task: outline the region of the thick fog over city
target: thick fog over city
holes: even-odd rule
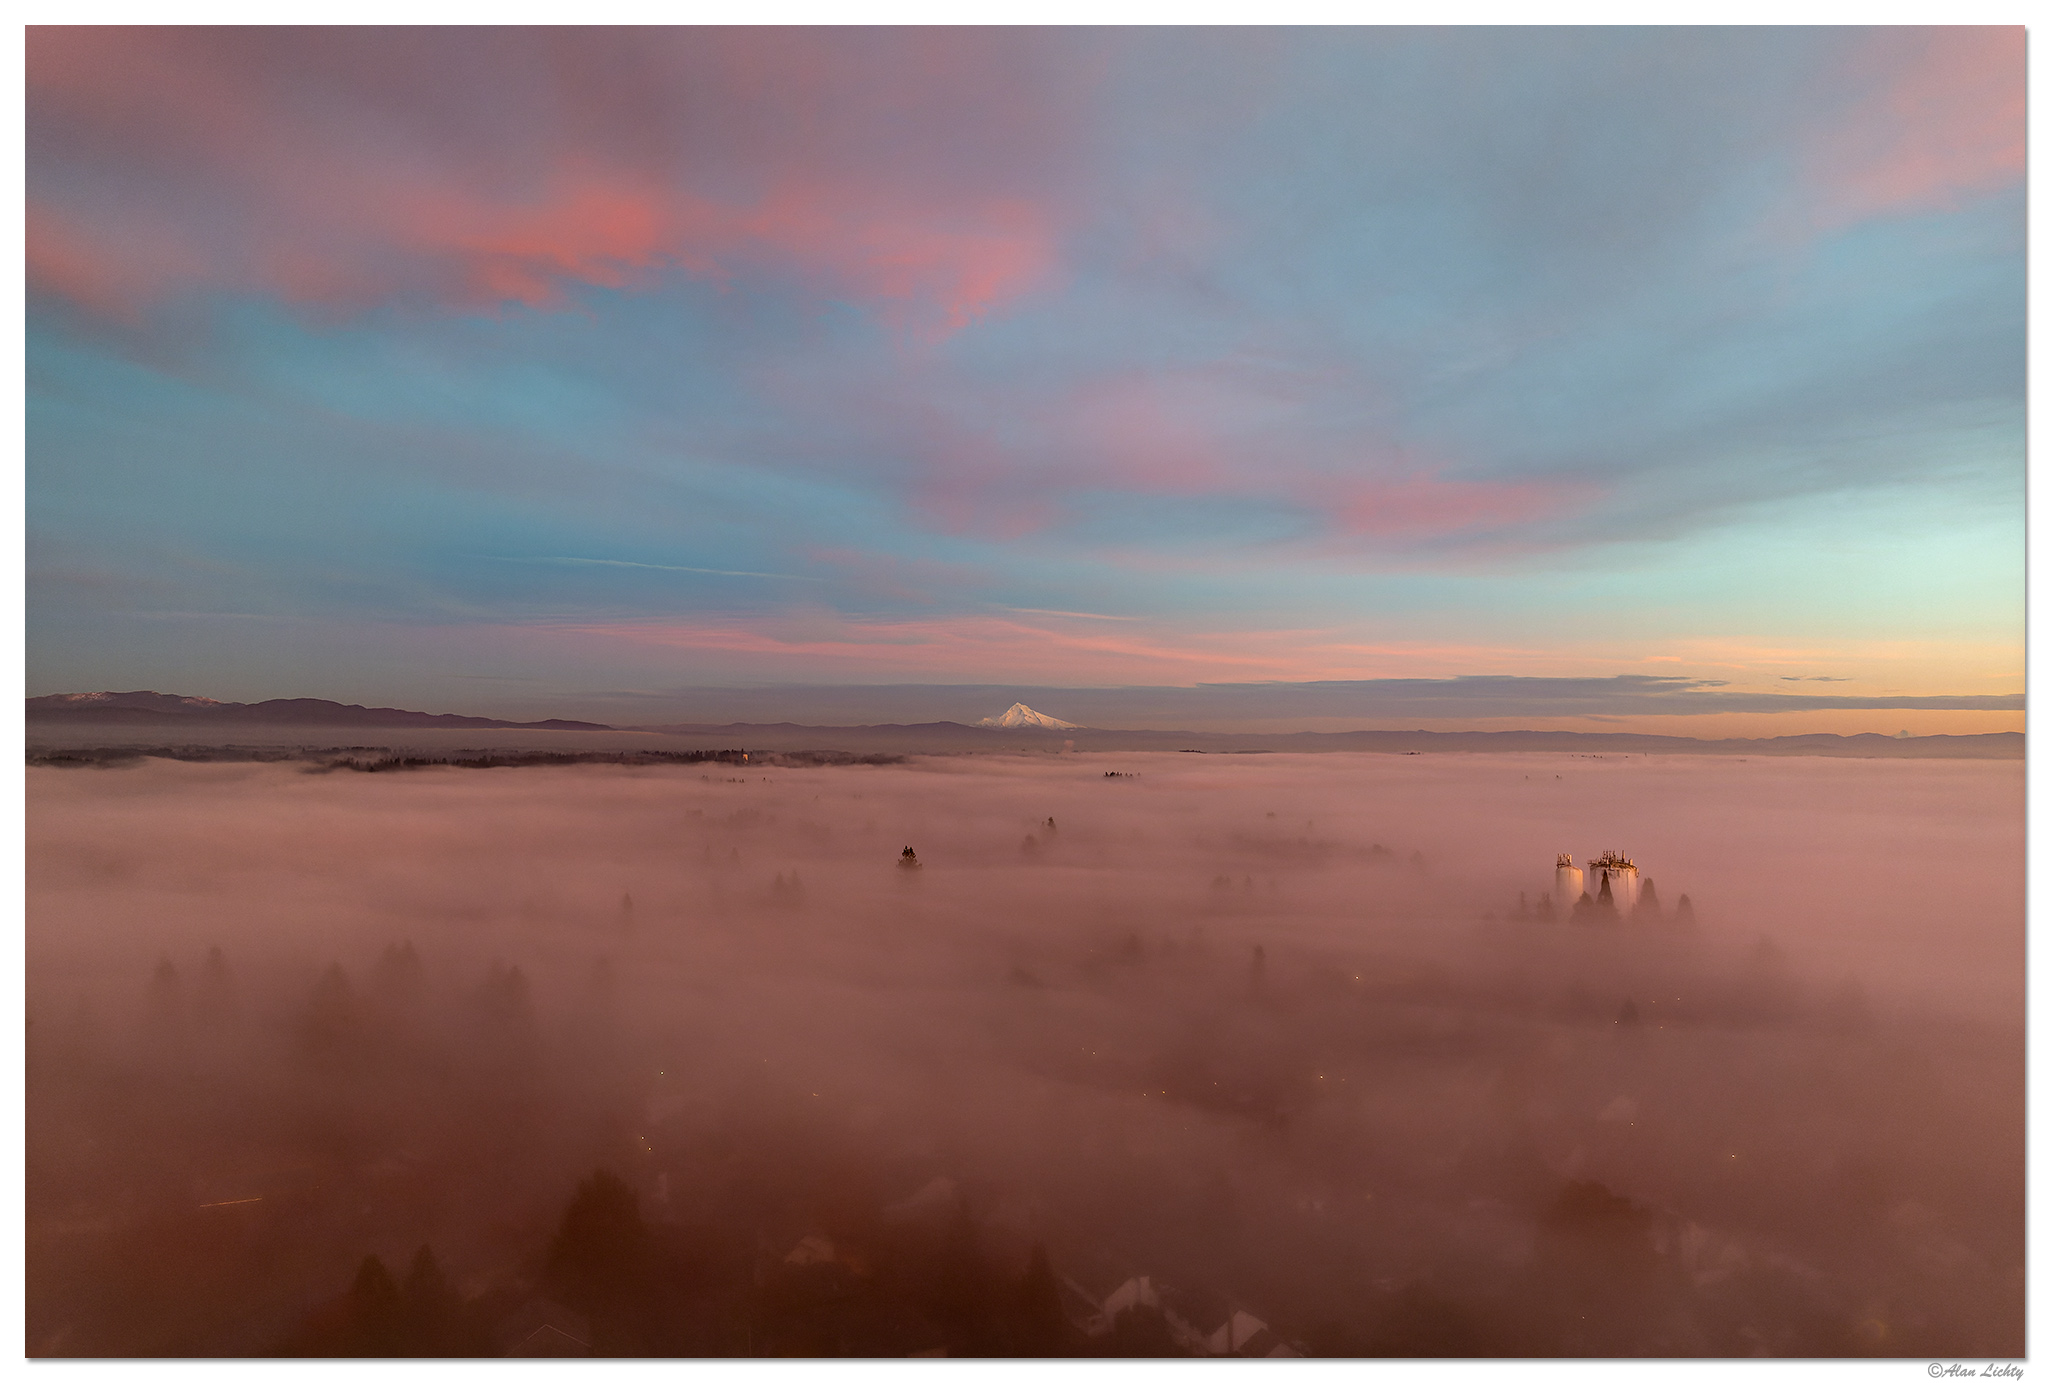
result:
[[[873,1354],[2019,1355],[2023,1342],[2022,764],[2015,762],[1620,757],[1047,753],[820,765],[774,755],[725,762],[358,771],[322,764],[141,762],[28,769],[27,1351],[32,1355],[546,1353]],[[1561,853],[1583,871],[1608,850],[1635,862],[1637,898],[1556,898]]]

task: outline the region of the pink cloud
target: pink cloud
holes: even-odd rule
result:
[[[1914,214],[1953,209],[1972,196],[2019,183],[2025,174],[2026,104],[2025,29],[1991,26],[1881,30],[1853,49],[1837,77],[1858,92],[1817,134],[1809,145],[1807,174],[1822,192],[1813,214],[1826,228],[1880,215]]]
[[[556,178],[545,199],[534,205],[497,205],[454,192],[431,192],[399,205],[386,232],[395,241],[431,255],[446,256],[463,269],[462,287],[471,303],[515,302],[531,306],[553,306],[567,282],[618,288],[661,259],[685,257],[676,247],[690,243],[659,190],[595,172]]]
[[[1332,554],[1445,541],[1495,540],[1593,499],[1599,488],[1587,481],[1473,478],[1466,457],[1419,455],[1368,419],[1344,431],[1329,426],[1334,413],[1363,412],[1386,391],[1362,370],[1334,359],[1230,356],[1175,368],[1128,368],[1026,388],[935,368],[827,379],[801,372],[763,371],[753,382],[794,416],[815,415],[837,435],[857,435],[866,449],[893,457],[891,477],[912,510],[944,532],[1005,542],[1055,529],[1108,494],[1233,506],[1295,522],[1300,539]]]
[[[616,52],[617,36],[526,31],[481,38],[437,67],[437,34],[260,31],[36,29],[29,39],[30,148],[28,258],[31,285],[98,312],[131,315],[184,290],[273,292],[295,302],[346,307],[405,297],[463,309],[558,305],[576,285],[622,288],[668,268],[723,282],[750,273],[773,275],[876,310],[911,335],[942,337],[1011,302],[1055,276],[1063,217],[1033,158],[951,177],[952,148],[933,128],[999,149],[1062,136],[1063,120],[1025,98],[1026,83],[1003,80],[994,44],[970,38],[909,47],[926,62],[880,95],[853,82],[816,33],[676,30],[637,39],[649,52]],[[485,128],[449,108],[477,87],[528,90],[519,116]],[[965,106],[952,64],[982,75],[1003,99]]]
[[[1374,639],[1346,629],[1284,629],[1202,630],[1164,621],[1107,624],[1086,614],[1014,611],[1006,615],[954,615],[925,618],[862,619],[822,610],[797,610],[743,620],[655,620],[534,626],[537,640],[571,645],[575,656],[606,658],[605,645],[669,651],[698,675],[810,681],[865,680],[1007,681],[1076,685],[1188,685],[1208,681],[1296,681],[1481,671],[1511,672],[1558,664],[1559,651]]]
[[[1529,522],[1549,518],[1591,496],[1590,487],[1554,481],[1468,481],[1422,471],[1364,476],[1338,486],[1331,509],[1339,533],[1354,537],[1429,539],[1503,531]]]
[[[1094,622],[1079,630],[1060,616],[1026,619],[985,616],[963,616],[921,620],[858,620],[815,610],[741,622],[660,622],[565,626],[559,632],[695,651],[742,655],[765,675],[902,676],[997,678],[1073,677],[1083,680],[1197,679],[1226,672],[1242,677],[1266,675],[1279,666],[1274,659],[1217,649],[1188,649],[1143,633],[1105,632]]]
[[[1244,439],[1249,410],[1243,401],[1246,391],[1227,363],[1182,371],[1124,371],[1086,384],[1072,399],[1062,401],[1059,417],[1046,420],[1057,425],[1063,420],[1087,473],[1133,491],[1175,494],[1202,494],[1229,487],[1233,476],[1245,472]]]
[[[137,319],[139,306],[162,295],[170,285],[205,271],[205,263],[177,241],[115,232],[67,216],[61,211],[32,203],[27,207],[25,222],[26,273],[30,283],[100,315],[129,322]]]
[[[577,642],[624,643],[673,650],[698,668],[711,659],[752,676],[805,679],[1074,680],[1082,682],[1190,682],[1224,675],[1243,679],[1277,675],[1282,660],[1218,649],[1180,647],[1169,637],[1120,629],[1108,634],[1101,623],[1050,617],[956,616],[922,620],[860,620],[817,611],[738,621],[661,621],[555,627],[553,635]]]

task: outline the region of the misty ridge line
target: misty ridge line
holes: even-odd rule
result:
[[[1132,749],[1303,752],[1629,752],[1705,754],[1800,754],[1933,758],[2021,758],[2026,750],[2024,732],[1907,736],[1818,733],[1762,738],[1705,739],[1685,736],[1550,730],[1385,730],[1246,732],[1094,728],[1077,724],[1051,730],[1032,725],[965,724],[949,719],[908,724],[812,725],[789,722],[672,723],[623,727],[580,720],[517,721],[345,704],[311,698],[278,699],[252,704],[140,691],[53,694],[26,700],[27,723],[40,728],[136,725],[275,725],[656,734],[672,736],[835,736],[845,744],[764,744],[763,748],[884,749],[899,752],[955,752],[1025,747],[1101,751]],[[2011,710],[2020,697],[1958,698],[1813,698],[1907,705],[1920,709],[1958,709],[1957,702],[1992,702]],[[1457,679],[1447,685],[1512,681],[1518,679]],[[1634,685],[1673,679],[1619,678],[1612,681]],[[1302,689],[1328,694],[1331,684],[1302,684]],[[1806,702],[1806,697],[1768,697],[1772,700]]]
[[[189,745],[147,746],[124,745],[30,752],[28,766],[62,768],[119,767],[154,758],[185,763],[301,763],[312,773],[343,771],[369,773],[419,770],[440,767],[487,769],[611,764],[627,767],[695,766],[709,764],[764,767],[878,766],[906,763],[904,755],[817,750],[754,753],[740,749],[599,751],[504,750],[484,749],[429,755],[399,753],[387,746],[353,746],[321,748]]]

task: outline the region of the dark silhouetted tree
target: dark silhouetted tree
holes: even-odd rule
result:
[[[1033,1243],[1026,1268],[1017,1287],[1014,1320],[1013,1354],[1023,1357],[1059,1357],[1069,1353],[1068,1326],[1061,1306],[1058,1287],[1043,1244]]]
[[[429,1246],[423,1244],[416,1252],[399,1295],[398,1310],[401,1339],[406,1355],[418,1357],[462,1357],[480,1354],[489,1346],[469,1319],[464,1301],[447,1280]]]
[[[1614,1355],[1641,1349],[1647,1320],[1661,1291],[1672,1286],[1669,1263],[1662,1259],[1653,1242],[1653,1213],[1591,1180],[1568,1182],[1540,1218],[1538,1242],[1532,1264],[1531,1304],[1540,1307],[1556,1336],[1549,1348],[1569,1354]]]
[[[1636,918],[1643,921],[1655,923],[1663,920],[1663,910],[1656,894],[1654,882],[1646,878],[1643,884],[1634,912]]]
[[[1000,1302],[997,1282],[984,1256],[968,1203],[964,1198],[957,1200],[941,1246],[932,1264],[925,1292],[928,1314],[944,1333],[949,1353],[957,1357],[984,1357],[999,1352],[998,1318]]]
[[[1155,1358],[1184,1356],[1186,1352],[1178,1346],[1168,1325],[1162,1308],[1154,1305],[1136,1305],[1118,1313],[1113,1324],[1107,1351],[1116,1358]]]
[[[510,1026],[520,1026],[531,1023],[533,1017],[529,982],[519,966],[493,962],[478,993],[480,1009],[488,1022]]]
[[[1689,896],[1683,893],[1680,897],[1675,910],[1674,921],[1678,925],[1684,927],[1693,927],[1696,923],[1694,907]]]
[[[414,1357],[426,1354],[481,1354],[489,1351],[489,1345],[479,1332],[447,1328],[442,1337],[453,1347],[441,1348],[424,1347],[420,1325],[419,1259],[403,1293],[396,1285],[376,1254],[363,1258],[346,1290],[317,1309],[270,1352],[289,1357]],[[444,1310],[452,1312],[460,1308],[452,1292],[444,1300]]]
[[[544,1282],[561,1301],[592,1318],[594,1352],[618,1352],[623,1337],[630,1336],[646,1304],[651,1255],[649,1233],[638,1208],[637,1194],[616,1175],[600,1169],[580,1184],[551,1243],[544,1268]]]
[[[364,1259],[347,1294],[348,1324],[341,1353],[349,1357],[395,1357],[401,1353],[398,1291],[387,1270],[375,1254]]]
[[[1554,1245],[1570,1244],[1587,1248],[1621,1265],[1644,1264],[1654,1253],[1650,1237],[1651,1219],[1649,1212],[1595,1180],[1569,1181],[1543,1215],[1541,1225]]]

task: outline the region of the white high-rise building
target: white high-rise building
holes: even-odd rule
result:
[[[1574,865],[1571,854],[1558,854],[1555,872],[1554,904],[1561,909],[1569,909],[1577,902],[1584,890],[1583,871]]]
[[[1605,879],[1608,883],[1612,900],[1618,912],[1627,915],[1634,910],[1638,899],[1639,877],[1635,864],[1628,858],[1614,851],[1605,851],[1600,857],[1590,863],[1587,875],[1588,892],[1599,901],[1601,886]]]

